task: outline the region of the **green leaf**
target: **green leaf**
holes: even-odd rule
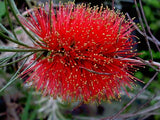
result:
[[[7,57],[3,58],[0,59],[0,65],[1,65],[8,61],[12,58],[14,58],[17,54],[16,52],[15,54]]]
[[[32,93],[30,91],[29,94],[27,97],[27,99],[24,110],[23,111],[21,118],[21,120],[28,120],[29,116],[30,102],[31,104],[32,97]]]
[[[18,34],[22,34],[23,33],[22,29],[15,31],[17,35]]]
[[[160,21],[158,19],[157,21],[150,24],[150,28],[153,30],[157,31],[160,27]]]
[[[28,69],[40,58],[43,53],[39,54],[35,60],[22,71],[22,73]]]
[[[32,55],[33,54],[35,53],[31,53],[31,54],[25,56],[20,58],[21,59],[18,59],[12,62],[8,63],[4,65],[0,65],[0,68],[3,67],[16,63]]]
[[[14,1],[15,0],[9,0],[9,1],[11,5],[11,6],[16,14],[20,14],[18,10]]]
[[[150,19],[152,21],[156,20],[155,19],[151,9],[149,6],[143,6],[144,11],[147,18],[148,19]]]
[[[22,64],[16,72],[11,78],[7,84],[5,86],[0,89],[0,93],[3,91],[14,82],[16,81],[18,77],[17,76],[17,75],[23,67],[26,62],[28,59],[27,57],[23,62]]]
[[[6,12],[5,8],[5,4],[4,1],[0,1],[0,22],[2,18],[2,16],[4,16]]]
[[[140,79],[144,78],[143,77],[143,74],[142,73],[138,71],[139,72],[136,72],[134,76]]]
[[[29,37],[33,39],[31,40],[34,40],[37,44],[41,45],[41,43],[35,38],[36,37],[32,35],[21,22],[19,18],[18,19],[18,14],[20,17],[20,14],[13,0],[7,0],[13,14],[15,18],[19,24],[21,26],[28,36],[31,36]]]
[[[22,64],[16,72],[11,78],[7,84],[2,88],[0,90],[0,94],[2,92],[10,85],[18,79],[18,76],[17,75],[23,67],[26,62],[28,59],[27,57],[23,62]],[[40,54],[39,54],[37,58],[28,66],[22,71],[22,73],[29,68],[40,58],[43,53],[42,53]]]
[[[58,108],[55,112],[55,114],[57,117],[58,118],[60,119],[58,120],[66,120],[66,119],[62,114]]]
[[[14,38],[18,41],[19,41],[16,35],[11,21],[12,21],[10,17],[8,8],[7,1],[5,0],[6,13],[10,27],[14,36]]]
[[[0,52],[34,52],[43,51],[47,51],[44,49],[23,49],[11,47],[0,46]]]
[[[7,36],[0,31],[0,36],[10,41],[15,43],[26,47],[31,47],[23,43],[13,39]]]
[[[151,5],[154,7],[160,8],[160,1],[156,0],[143,0],[146,4]]]
[[[9,36],[14,38],[13,34],[10,32],[0,23],[0,26],[1,30],[8,34]]]

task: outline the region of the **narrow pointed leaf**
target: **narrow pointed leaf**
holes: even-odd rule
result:
[[[11,18],[10,18],[8,9],[7,5],[7,1],[5,0],[5,3],[6,13],[10,27],[14,36],[14,37],[18,42],[18,39],[15,33],[13,26],[11,22]],[[12,3],[13,6],[15,6],[15,5],[16,4]],[[19,12],[17,9],[15,10],[18,12]],[[13,8],[14,8],[15,7],[13,7]]]
[[[14,38],[13,34],[10,32],[0,23],[0,26],[1,30],[8,34],[10,37]]]
[[[26,47],[31,47],[23,43],[13,39],[7,36],[1,32],[0,31],[0,36],[10,41],[15,43]]]
[[[15,4],[14,0],[9,0],[9,1],[11,5],[11,6],[16,14],[20,14],[18,9],[17,8],[16,4]]]
[[[1,65],[8,61],[12,58],[16,56],[17,54],[16,52],[15,54],[8,57],[7,57],[0,59],[0,65]]]
[[[1,65],[0,68],[3,67],[16,63],[32,55],[33,54],[35,53],[31,53],[31,54],[25,56],[12,62],[8,63],[4,65]]]
[[[29,68],[40,58],[43,53],[39,54],[41,55],[37,55],[39,56],[29,65],[21,72],[23,72]]]
[[[15,18],[19,24],[23,29],[35,42],[40,45],[40,44],[34,36],[28,31],[27,30],[25,27],[20,21],[18,17],[18,15],[20,15],[17,8],[16,7],[16,6],[13,0],[7,0],[11,9],[11,11],[12,11]],[[12,5],[13,4],[15,5]]]
[[[45,51],[44,49],[22,49],[18,48],[8,47],[0,46],[0,52],[32,52]]]
[[[22,68],[23,68],[24,65],[28,59],[27,57],[22,64],[16,72],[9,81],[4,87],[0,89],[0,93],[3,91],[10,85],[18,79],[18,76],[17,76]],[[23,72],[29,68],[41,57],[42,53],[39,55],[38,56],[28,67],[27,67],[21,72]]]
[[[0,89],[0,93],[3,91],[10,85],[14,82],[15,82],[15,80],[19,77],[16,77],[17,75],[23,67],[26,62],[28,59],[27,57],[22,64],[16,72],[11,78],[7,84],[2,88]]]

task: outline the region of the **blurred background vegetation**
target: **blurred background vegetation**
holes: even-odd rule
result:
[[[71,104],[65,103],[60,100],[53,100],[48,97],[42,97],[40,92],[37,91],[36,93],[34,89],[27,89],[31,86],[24,84],[22,80],[17,80],[14,84],[10,85],[4,92],[0,94],[0,120],[98,120],[98,119],[113,115],[119,111],[122,107],[128,103],[131,99],[140,89],[144,84],[140,83],[132,90],[128,90],[131,97],[129,97],[122,93],[121,101],[116,101],[114,100],[110,103],[104,102],[101,104],[89,104],[87,105],[80,102],[76,102]],[[154,107],[160,99],[160,73],[157,77],[141,96],[139,96],[135,102],[123,112],[123,114],[134,113],[138,110],[146,110],[150,107]],[[143,0],[143,8],[148,22],[152,32],[157,39],[160,40],[160,0]],[[10,8],[8,12],[5,7],[5,2],[2,0],[0,2],[0,23],[4,25],[6,29],[11,31],[10,24],[9,26],[8,16],[10,17],[14,30],[20,40],[27,41],[27,37],[23,31],[19,26],[12,13]],[[127,12],[132,18],[137,17],[134,21],[138,24],[139,23],[135,7],[133,0],[115,0],[115,8],[120,10],[125,13]],[[0,67],[0,88],[2,88],[9,80],[13,74],[17,71],[19,64],[18,63],[5,67],[2,70]],[[43,3],[47,0],[15,0],[16,5],[21,14],[24,12],[26,8],[30,9]],[[150,55],[145,42],[144,37],[136,31],[132,33],[139,37],[141,43],[137,47],[138,51],[143,54],[138,56],[145,60],[150,60]],[[155,70],[150,67],[142,68],[137,72],[135,74],[136,77],[147,83],[149,79],[153,76]],[[148,116],[145,114],[129,117],[125,119],[132,120],[138,120],[142,119],[149,120],[160,120],[160,109],[157,109],[154,111],[158,114]],[[112,0],[75,0],[76,4],[83,2],[87,3],[91,3],[92,6],[104,4],[111,8],[112,4]],[[154,61],[160,62],[160,54],[157,50],[154,44],[151,43],[152,52]],[[0,45],[12,45],[6,39],[0,38]],[[0,53],[0,59],[8,55]],[[13,57],[7,60],[12,61],[17,58]],[[53,1],[57,4],[60,1],[58,0]],[[60,0],[63,2],[67,2],[67,0]],[[116,120],[121,120],[120,118]]]

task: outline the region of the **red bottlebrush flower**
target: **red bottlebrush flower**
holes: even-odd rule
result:
[[[75,6],[73,3],[69,3],[61,6],[56,10],[52,8],[51,12],[44,8],[35,8],[33,12],[34,14],[29,13],[30,17],[26,20],[24,17],[20,17],[21,22],[30,30],[37,35],[40,40],[39,44],[35,44],[35,48],[41,48],[46,50],[41,58],[38,59],[35,64],[22,74],[28,74],[30,75],[27,81],[32,81],[32,83],[36,88],[37,90],[41,89],[45,93],[43,94],[48,94],[54,97],[60,96],[64,100],[81,100],[85,102],[94,101],[109,100],[113,98],[117,98],[120,94],[120,90],[126,86],[131,87],[134,80],[138,80],[137,78],[133,77],[132,72],[136,70],[135,66],[141,65],[135,61],[128,60],[127,58],[135,57],[136,53],[133,52],[132,48],[136,43],[133,41],[131,33],[133,30],[133,26],[132,21],[125,20],[125,15],[108,9],[104,9],[103,7],[99,8],[98,7],[92,8],[83,4]],[[37,59],[36,54],[34,59]]]

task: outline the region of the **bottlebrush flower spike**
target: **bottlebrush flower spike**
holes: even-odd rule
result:
[[[54,97],[60,96],[64,100],[68,101],[73,100],[81,100],[85,102],[106,100],[110,100],[119,96],[121,88],[125,88],[125,86],[131,87],[135,80],[139,80],[133,76],[132,77],[132,72],[135,71],[137,66],[140,66],[140,63],[122,58],[128,58],[135,57],[137,54],[133,52],[133,47],[136,43],[133,41],[131,33],[134,30],[133,27],[132,21],[128,20],[129,21],[125,20],[125,15],[108,9],[101,8],[96,7],[92,8],[83,4],[75,6],[72,2],[64,5],[60,4],[59,8],[54,9],[52,6],[51,12],[47,8],[35,8],[33,12],[34,14],[29,13],[30,17],[26,19],[23,17],[19,17],[22,23],[30,30],[38,36],[40,40],[40,44],[36,44],[34,48],[41,48],[46,50],[43,55],[37,61],[34,65],[23,73],[23,75],[29,75],[27,81],[32,83],[36,88],[37,90],[41,89],[44,93],[44,94],[48,94]],[[34,59],[37,59],[36,54]]]

